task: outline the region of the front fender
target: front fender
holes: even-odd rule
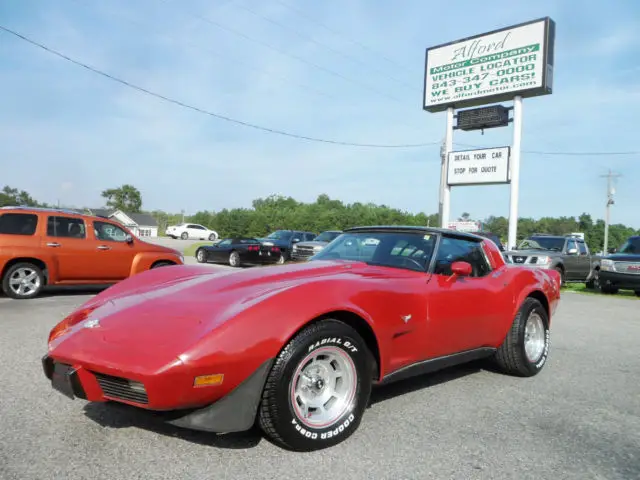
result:
[[[525,299],[530,296],[541,296],[546,300],[549,310],[549,324],[560,300],[560,284],[561,280],[559,272],[554,269],[541,269],[533,268],[528,271],[520,271],[513,280],[516,293],[514,297],[515,300],[511,314],[511,319],[513,319],[517,313]]]
[[[225,375],[225,391],[229,391],[239,385],[243,380],[268,359],[275,358],[286,344],[296,333],[313,320],[333,311],[344,311],[360,316],[376,333],[376,328],[373,319],[346,296],[341,282],[328,283],[320,281],[301,284],[278,284],[255,295],[243,296],[238,300],[211,313],[209,332],[182,358],[197,371],[210,369],[215,365],[218,370],[223,370]],[[382,361],[384,349],[376,335]]]
[[[136,254],[133,260],[130,271],[130,276],[136,275],[142,272],[149,270],[154,263],[160,261],[169,261],[176,264],[181,264],[178,257],[169,253],[147,252],[141,252]]]

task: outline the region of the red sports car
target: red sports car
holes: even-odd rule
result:
[[[182,427],[219,433],[248,430],[257,423],[268,437],[285,448],[306,452],[330,446],[345,440],[359,427],[372,387],[472,360],[491,359],[506,374],[532,377],[544,367],[549,351],[550,322],[560,300],[560,278],[557,272],[506,264],[495,243],[477,235],[433,228],[384,226],[349,228],[307,263],[220,273],[205,266],[173,266],[141,273],[103,291],[59,323],[50,333],[48,354],[43,358],[44,372],[54,388],[68,396],[95,402],[114,401],[157,412],[163,420]]]

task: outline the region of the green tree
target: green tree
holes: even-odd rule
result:
[[[142,208],[142,197],[140,191],[135,187],[129,184],[125,184],[119,187],[105,190],[100,194],[106,201],[106,206],[115,209],[123,210],[123,211],[131,213],[140,213]]]

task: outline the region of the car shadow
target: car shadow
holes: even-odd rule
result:
[[[34,298],[45,298],[61,296],[73,296],[96,295],[112,285],[99,284],[101,285],[63,286],[45,286],[39,294]],[[0,291],[0,299],[10,299],[10,298]]]
[[[256,447],[260,442],[262,438],[261,432],[255,427],[245,432],[222,434],[192,430],[175,426],[164,422],[162,413],[151,412],[127,405],[114,402],[98,403],[87,403],[84,408],[85,415],[90,419],[103,427],[116,429],[127,428],[139,428],[170,437],[178,438],[185,441],[201,445],[225,449],[243,449]]]
[[[474,361],[466,364],[447,368],[436,372],[424,374],[402,380],[386,385],[376,385],[372,391],[368,407],[410,393],[420,390],[427,389],[434,386],[475,374],[488,369],[486,364],[481,361]]]
[[[103,291],[113,285],[109,284],[103,284],[99,285],[66,286],[49,286],[44,288],[38,296],[37,298],[59,296],[71,296],[94,295]]]
[[[244,449],[256,447],[262,440],[272,443],[269,439],[265,437],[257,426],[245,432],[222,434],[192,430],[171,425],[164,421],[165,415],[161,412],[153,412],[114,402],[98,403],[87,403],[84,408],[84,412],[87,417],[103,427],[116,429],[125,428],[138,428],[201,445],[225,449]],[[451,367],[434,373],[421,375],[403,380],[384,386],[377,386],[373,389],[367,409],[379,403],[416,391],[459,379],[488,369],[486,365],[480,360],[463,365]]]

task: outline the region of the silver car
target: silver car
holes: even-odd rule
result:
[[[293,245],[291,259],[293,261],[305,261],[322,250],[327,245],[341,234],[342,234],[342,231],[325,231],[321,233],[311,241],[299,242]]]

